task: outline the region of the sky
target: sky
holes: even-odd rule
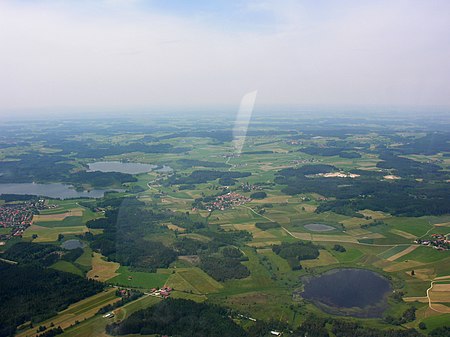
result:
[[[102,109],[143,109],[155,107],[176,107],[180,109],[196,106],[238,105],[244,94],[258,90],[257,105],[290,105],[437,106],[450,107],[450,0],[328,0],[227,0],[116,0],[88,1],[0,0],[0,115],[29,111],[64,110],[76,111]]]

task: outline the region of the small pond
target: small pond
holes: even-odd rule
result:
[[[334,269],[321,275],[314,277],[306,277],[302,279],[304,283],[304,290],[302,294],[303,298],[310,300],[320,308],[325,311],[333,314],[360,317],[381,317],[383,312],[387,307],[387,297],[391,291],[391,286],[388,280],[381,275],[368,270],[362,269],[342,268],[344,269]]]
[[[304,225],[304,229],[305,228],[308,230],[316,232],[323,232],[335,230],[336,228],[329,225],[322,224],[316,223],[312,223],[314,224],[308,224]]]
[[[58,198],[62,199],[75,198],[101,198],[107,190],[101,190],[79,191],[75,190],[72,185],[67,185],[59,183],[44,184],[30,183],[7,183],[3,184],[0,184],[0,194],[8,194],[31,195],[43,196],[51,198]]]
[[[84,244],[79,240],[75,239],[71,239],[66,241],[61,244],[61,247],[68,250],[71,250],[79,248],[83,248],[84,246]]]

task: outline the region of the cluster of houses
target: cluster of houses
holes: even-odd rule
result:
[[[235,192],[230,192],[228,193],[223,195],[217,196],[215,200],[205,205],[206,209],[210,212],[214,210],[220,210],[222,211],[229,208],[242,205],[251,201],[251,198],[242,195]]]
[[[38,214],[39,210],[45,208],[45,200],[39,200],[37,201],[33,201],[16,204],[7,204],[0,206],[0,227],[6,228],[10,228],[11,232],[7,234],[0,234],[0,239],[3,243],[13,237],[18,237],[22,236],[24,231],[31,225],[34,214]]]
[[[262,190],[262,187],[258,185],[248,184],[250,183],[246,182],[240,185],[240,187],[244,192],[248,192]]]
[[[315,158],[309,158],[305,159],[293,160],[291,163],[294,165],[306,164],[313,163],[318,163],[322,161]]]
[[[172,288],[167,286],[163,286],[163,287],[159,289],[157,288],[152,288],[151,291],[150,295],[164,298],[164,299],[168,298],[173,290]]]
[[[427,240],[417,239],[413,242],[419,244],[426,246],[430,246],[434,248],[435,249],[444,251],[445,250],[450,250],[450,233],[446,235],[442,234],[431,234],[431,239]]]

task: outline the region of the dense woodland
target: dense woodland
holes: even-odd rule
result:
[[[18,242],[9,248],[2,254],[2,258],[19,263],[22,265],[30,264],[43,267],[48,267],[50,266],[59,260],[65,260],[63,261],[73,262],[84,253],[82,248],[78,248],[71,250],[66,250],[53,244],[49,244],[26,242]]]
[[[382,180],[379,172],[365,171],[353,171],[361,176],[356,178],[335,178],[316,176],[317,174],[338,171],[335,167],[328,165],[309,165],[298,168],[290,168],[281,170],[275,180],[279,184],[287,186],[281,191],[293,195],[303,193],[319,192],[326,197],[333,197],[338,200],[327,201],[319,205],[317,212],[332,211],[346,215],[354,216],[357,211],[367,209],[382,211],[396,215],[410,216],[439,215],[450,213],[450,206],[447,201],[450,197],[449,183],[441,181],[416,181],[414,177],[423,177],[416,171],[423,172],[423,165],[407,166],[402,157],[395,165],[390,162],[382,162],[378,165],[393,167],[398,167],[394,172],[401,171],[404,175],[404,179],[392,181]],[[447,173],[442,173],[433,166],[426,168],[429,177],[440,178],[447,177]]]
[[[69,305],[99,292],[103,289],[104,285],[98,282],[91,280],[72,274],[51,269],[45,269],[36,265],[13,265],[0,262],[0,290],[0,303],[3,303],[0,307],[0,336],[8,336],[15,332],[17,326],[31,320],[33,322],[39,322],[54,315],[59,311],[63,310]]]
[[[319,255],[319,246],[315,245],[311,242],[300,242],[288,243],[284,242],[280,245],[276,245],[272,246],[272,251],[281,257],[287,260],[288,263],[293,270],[298,270],[302,268],[300,261],[305,260],[316,259]]]
[[[232,179],[247,177],[252,174],[248,172],[234,172],[210,170],[195,170],[190,175],[184,176],[174,175],[165,181],[165,185],[186,184],[195,184],[206,183],[206,182],[218,179],[224,179],[229,182],[231,178]]]
[[[246,332],[229,317],[227,310],[220,307],[204,303],[197,303],[192,301],[180,299],[168,299],[157,304],[149,308],[136,312],[119,324],[112,324],[107,326],[107,332],[113,335],[140,334],[160,334],[183,337],[243,337],[247,336]]]
[[[331,333],[337,337],[418,337],[425,336],[414,329],[383,330],[364,327],[355,322],[338,319],[326,319],[313,316],[307,317],[300,327],[294,330],[287,324],[279,321],[258,321],[251,324],[244,330],[238,326],[230,319],[234,314],[226,309],[206,303],[197,303],[189,300],[171,299],[137,312],[119,324],[114,323],[107,326],[107,332],[114,335],[137,334],[160,334],[183,337],[194,336],[209,337],[230,336],[263,337],[271,336],[271,331],[279,331],[293,337],[332,337]],[[430,336],[439,337],[447,337],[448,328],[439,328],[431,332]]]

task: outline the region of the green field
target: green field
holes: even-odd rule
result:
[[[51,268],[58,270],[75,274],[80,276],[84,276],[83,272],[72,263],[71,263],[67,261],[60,260],[51,266]]]
[[[196,294],[207,294],[211,293],[216,292],[223,288],[221,284],[213,279],[200,269],[195,267],[191,268],[177,268],[175,273],[171,274],[166,284],[176,290],[186,292],[192,292]]]
[[[83,226],[84,222],[82,216],[69,216],[64,219],[65,220],[59,221],[39,221],[35,223],[38,225],[44,227],[54,228],[55,227],[68,227]]]
[[[155,273],[139,272],[131,271],[127,266],[121,266],[116,272],[120,274],[108,280],[108,283],[121,286],[128,287],[136,288],[149,289],[157,287],[162,287],[166,282],[170,275],[166,273]]]

